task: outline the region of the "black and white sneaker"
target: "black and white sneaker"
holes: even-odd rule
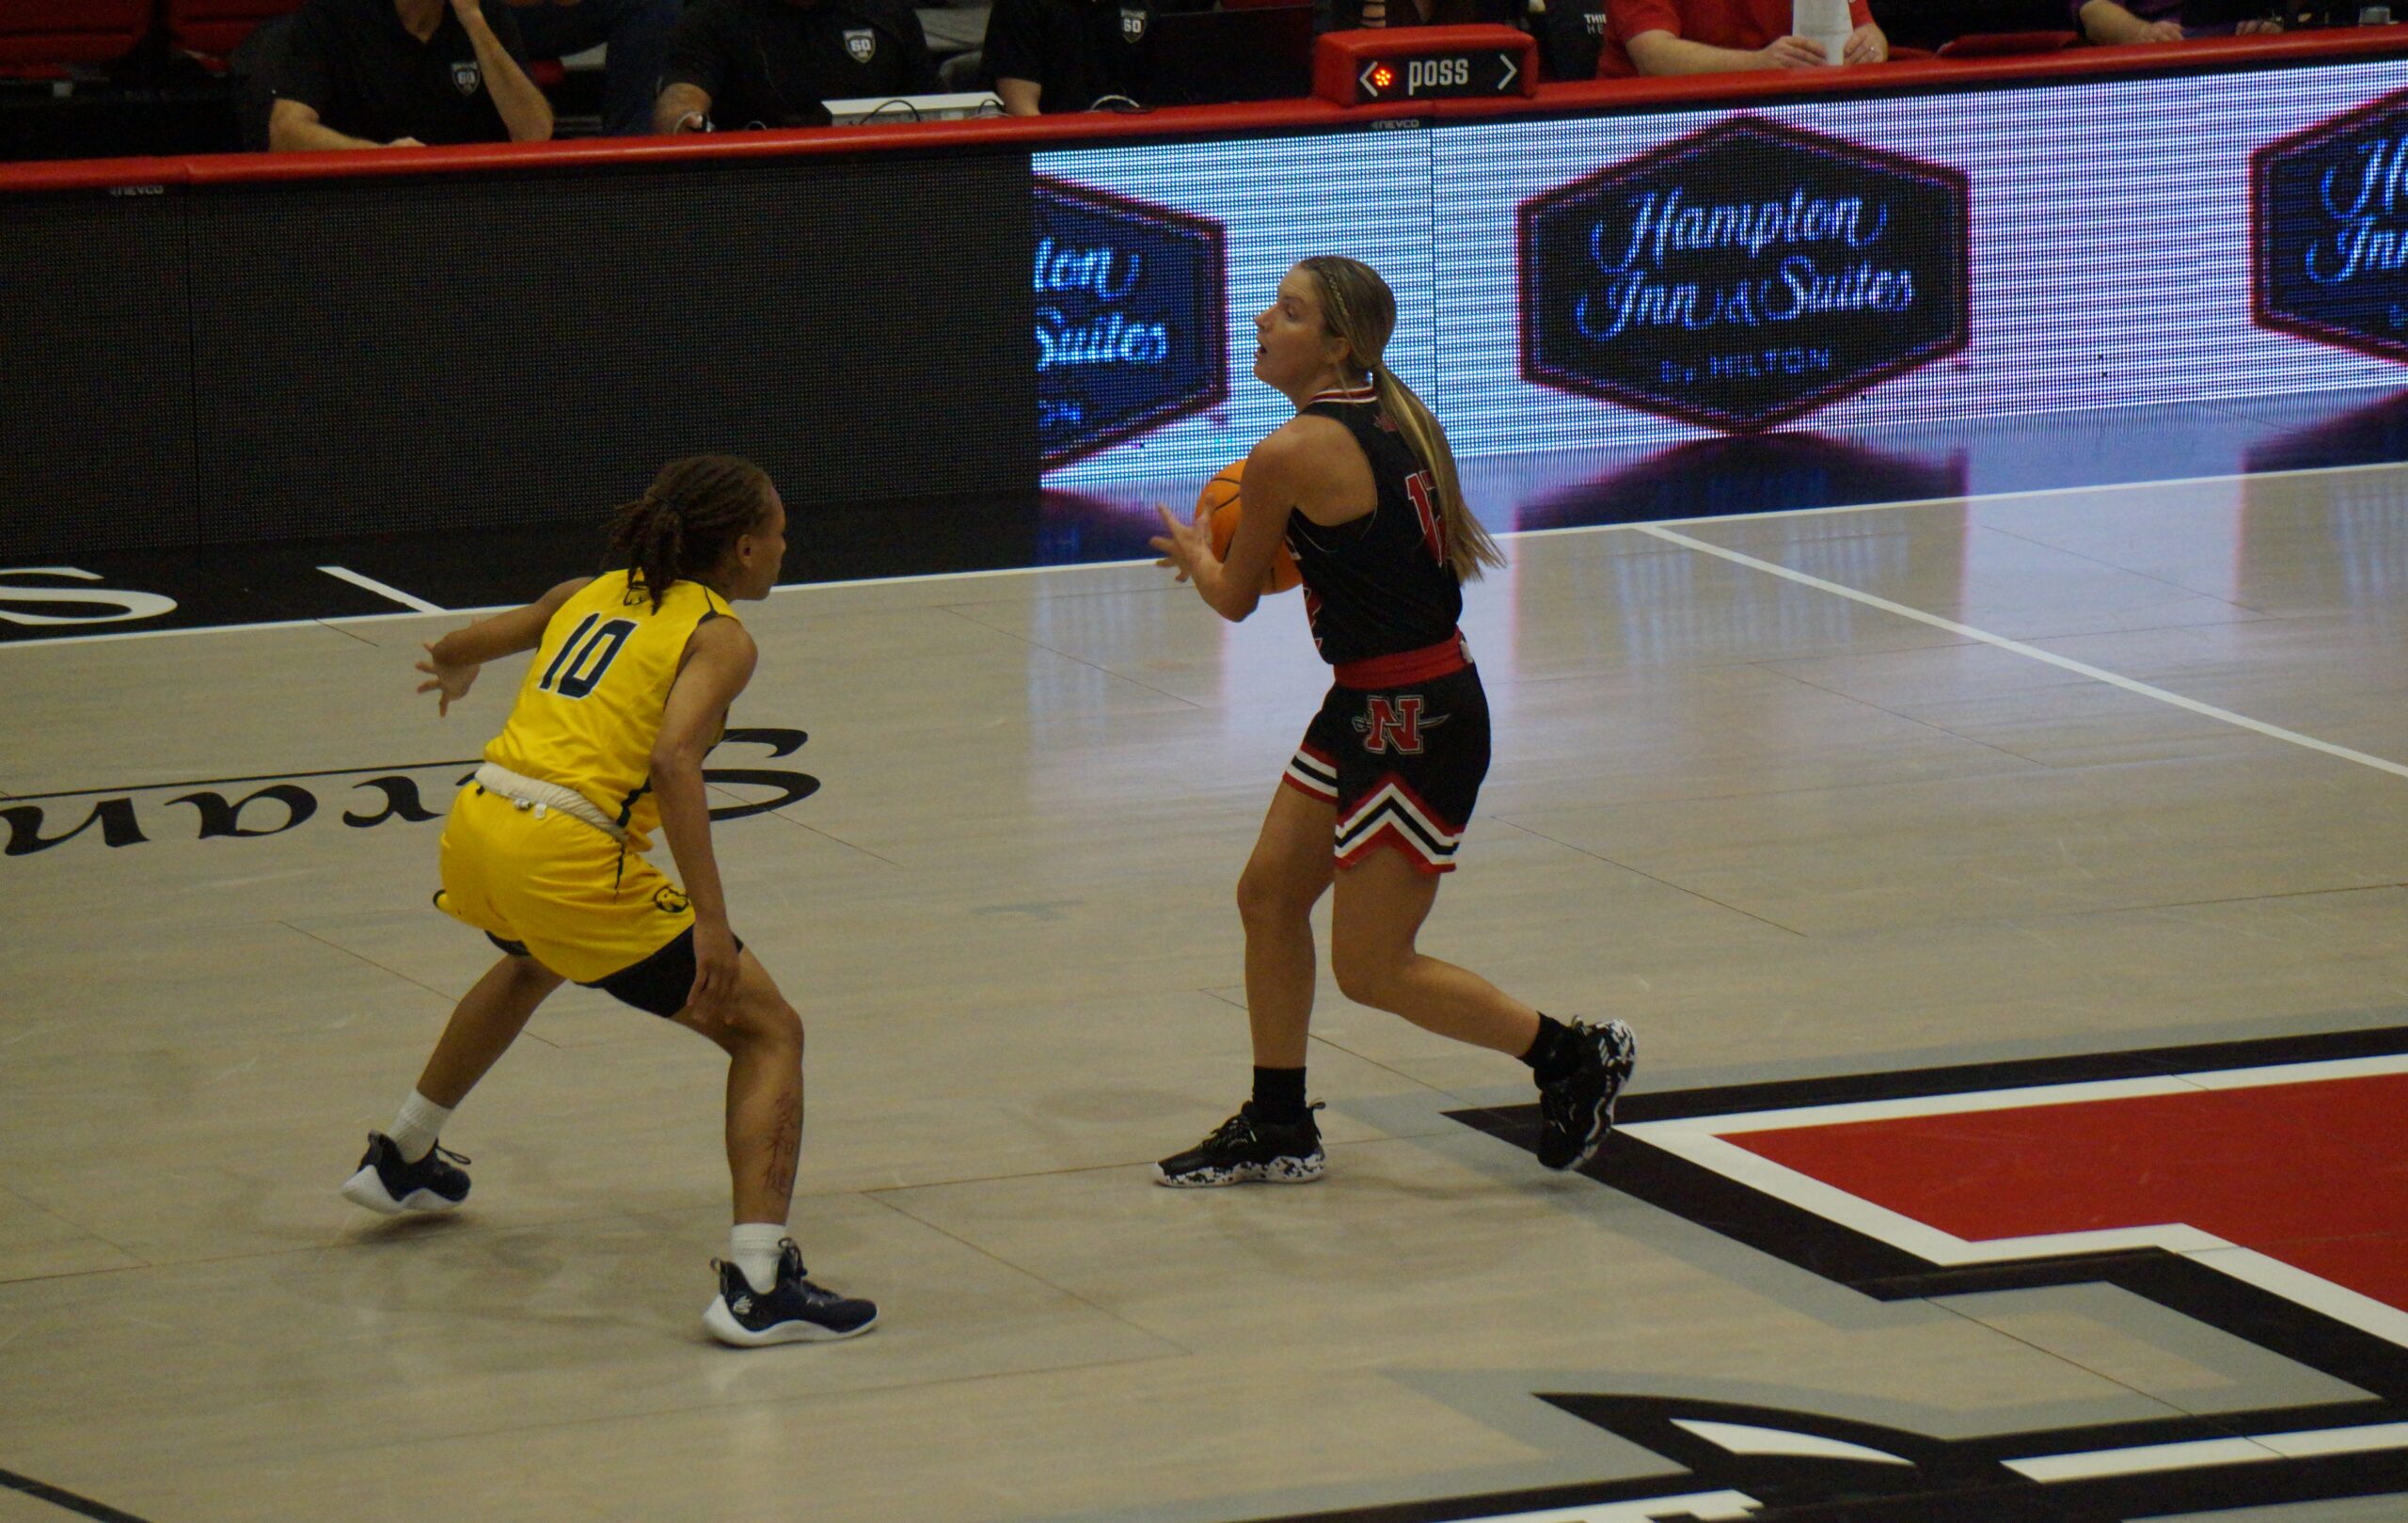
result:
[[[1610,1132],[1616,1100],[1634,1071],[1636,1039],[1623,1021],[1610,1020],[1596,1028],[1576,1022],[1571,1029],[1582,1051],[1579,1066],[1560,1080],[1541,1086],[1541,1129],[1537,1150],[1539,1161],[1548,1168],[1561,1170],[1578,1167],[1592,1158]]]
[[[1310,1110],[1300,1123],[1279,1124],[1257,1120],[1250,1113],[1250,1103],[1194,1148],[1157,1163],[1159,1185],[1182,1188],[1212,1187],[1248,1182],[1293,1183],[1316,1181],[1325,1172],[1325,1155]]]
[[[798,1246],[789,1239],[782,1241],[777,1278],[770,1292],[755,1292],[737,1265],[714,1260],[721,1292],[703,1315],[706,1330],[721,1342],[736,1347],[757,1347],[787,1342],[844,1340],[865,1332],[876,1325],[879,1312],[873,1301],[841,1296],[809,1281]]]
[[[471,1160],[438,1145],[415,1163],[404,1161],[395,1144],[386,1134],[371,1131],[368,1149],[356,1172],[341,1188],[341,1195],[355,1203],[383,1214],[446,1212],[457,1208],[467,1196],[472,1182],[461,1166]]]

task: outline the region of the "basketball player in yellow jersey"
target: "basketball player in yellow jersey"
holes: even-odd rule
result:
[[[875,1325],[877,1307],[814,1285],[785,1228],[798,1158],[802,1107],[802,1025],[759,961],[733,934],[713,854],[701,764],[753,670],[757,649],[730,605],[767,596],[785,549],[784,506],[764,472],[731,456],[673,461],[612,523],[613,572],[561,583],[535,603],[480,622],[429,645],[421,690],[438,693],[438,714],[467,693],[484,661],[534,650],[507,723],[454,801],[442,837],[440,909],[485,933],[505,954],[460,1003],[389,1133],[371,1133],[368,1152],[341,1194],[380,1214],[453,1210],[468,1194],[467,1159],[435,1145],[445,1121],[561,982],[574,980],[703,1034],[730,1055],[725,1133],[736,1220],[705,1326],[721,1341],[738,1346],[852,1337]],[[655,827],[665,834],[685,885],[682,892],[642,856]]]

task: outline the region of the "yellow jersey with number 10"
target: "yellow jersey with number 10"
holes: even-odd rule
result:
[[[697,581],[673,582],[657,611],[642,587],[624,570],[601,575],[570,597],[549,621],[502,733],[484,749],[485,759],[516,773],[572,789],[626,827],[630,849],[643,851],[658,821],[657,803],[650,792],[650,757],[661,725],[665,704],[692,631],[711,617],[735,617],[725,598]]]

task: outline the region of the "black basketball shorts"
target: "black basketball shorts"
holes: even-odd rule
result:
[[[1417,868],[1429,873],[1450,872],[1491,759],[1490,716],[1476,668],[1465,664],[1450,673],[1395,688],[1333,686],[1282,779],[1286,784],[1336,807],[1334,851],[1339,868],[1355,865],[1383,845],[1402,851]]]

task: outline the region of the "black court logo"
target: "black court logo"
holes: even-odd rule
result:
[[[2116,1286],[2367,1393],[2328,1403],[1950,1441],[1806,1413],[1602,1393],[1540,1393],[1660,1455],[1686,1473],[1603,1487],[1461,1498],[1417,1507],[1422,1519],[1483,1519],[1546,1507],[1577,1507],[1581,1521],[1808,1515],[1823,1523],[1978,1519],[1982,1523],[2106,1523],[2337,1498],[2399,1497],[2408,1516],[2408,1273],[2391,1247],[2408,1225],[2408,1182],[2395,1119],[2408,1100],[2408,1027],[1626,1097],[1613,1138],[1583,1172],[1599,1182],[1878,1301],[2093,1283]],[[1526,1147],[1536,1107],[1455,1113],[1455,1119]]]
[[[1041,176],[1035,181],[1034,295],[1040,450],[1046,466],[1061,466],[1225,401],[1228,390],[1225,232],[1218,222]]]
[[[465,97],[473,97],[482,87],[482,75],[480,64],[472,59],[453,62],[451,71],[452,82],[459,93]]]
[[[153,593],[91,586],[102,579],[100,575],[77,566],[0,568],[0,579],[39,578],[40,581],[0,580],[0,620],[17,626],[37,627],[95,625],[155,619],[175,611],[176,599]],[[34,611],[43,608],[91,611]]]
[[[2251,156],[2253,318],[2263,327],[2386,358],[2408,362],[2408,91],[2400,91],[2258,148]]]
[[[1531,198],[1517,211],[1523,374],[1531,382],[1730,432],[1753,431],[1794,419],[1964,347],[1970,323],[1970,197],[1967,176],[1956,170],[1743,115]]]
[[[246,840],[280,835],[312,822],[325,801],[346,804],[339,819],[348,829],[371,829],[392,822],[423,823],[438,819],[452,791],[470,780],[478,762],[467,758],[316,772],[71,790],[0,799],[0,821],[7,833],[0,859],[40,856],[84,837],[87,848],[119,849],[146,844],[175,834],[200,840]],[[714,822],[732,821],[777,810],[814,795],[820,780],[801,771],[762,767],[710,767],[703,774],[709,784],[772,790],[766,797],[710,810]],[[721,745],[767,747],[769,761],[791,755],[809,738],[800,730],[755,727],[728,729]]]

